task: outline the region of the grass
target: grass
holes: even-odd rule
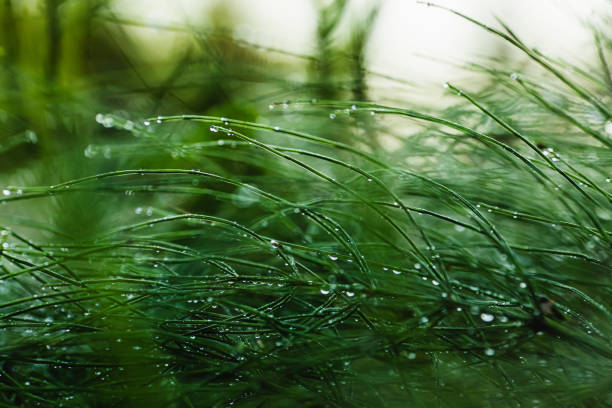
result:
[[[4,127],[17,130],[1,143],[0,154],[7,158],[0,207],[0,371],[0,406],[185,406],[517,406],[602,406],[611,405],[610,251],[611,222],[609,75],[606,58],[611,43],[600,33],[596,34],[600,66],[573,67],[535,52],[502,22],[499,30],[452,11],[522,51],[538,68],[522,74],[492,60],[466,69],[484,75],[494,85],[481,88],[447,82],[448,108],[436,110],[366,101],[368,71],[359,67],[369,29],[357,29],[348,58],[334,50],[331,38],[346,5],[341,1],[321,10],[318,35],[320,50],[308,83],[288,85],[260,72],[252,74],[265,92],[255,87],[235,95],[222,85],[214,93],[194,95],[197,81],[213,81],[219,73],[239,72],[241,61],[213,59],[214,67],[194,80],[194,72],[175,70],[162,87],[145,87],[145,96],[134,96],[133,83],[111,74],[113,87],[105,95],[103,75],[86,95],[61,87],[48,97],[59,102],[44,122],[12,97],[12,112]],[[43,84],[61,71],[57,54],[46,69]],[[25,169],[16,162],[38,148]],[[208,48],[230,40],[204,37]],[[206,116],[185,107],[207,104]],[[206,68],[213,52],[192,63]],[[175,116],[155,115],[165,109],[187,113]],[[126,111],[112,110],[114,100],[124,101]],[[19,86],[38,92],[23,76]],[[352,79],[340,75],[348,60]],[[376,7],[365,20],[374,22]],[[138,72],[138,63],[125,71]]]

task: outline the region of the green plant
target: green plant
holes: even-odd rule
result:
[[[330,72],[297,89],[293,101],[274,102],[261,113],[230,94],[209,104],[211,115],[190,114],[135,120],[139,113],[99,113],[95,118],[108,134],[99,144],[91,140],[53,161],[65,164],[60,174],[48,174],[50,166],[44,153],[32,171],[49,183],[37,186],[25,180],[2,189],[1,203],[0,402],[5,406],[342,406],[604,406],[610,403],[610,230],[611,226],[609,72],[583,69],[549,59],[528,47],[506,26],[500,31],[471,20],[524,52],[541,70],[525,75],[502,67],[474,65],[469,69],[484,72],[495,86],[473,91],[446,83],[455,104],[437,113],[361,101],[319,100],[302,91],[325,83],[339,99],[346,95],[345,79]],[[187,73],[175,71],[162,93],[175,95]],[[56,112],[58,119],[78,110],[78,104],[65,102]],[[602,63],[611,43],[597,36]],[[382,146],[392,137],[400,144],[393,152]],[[158,110],[167,101],[155,91]]]

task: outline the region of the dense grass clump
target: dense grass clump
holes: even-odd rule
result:
[[[530,69],[520,72],[493,61],[467,67],[489,81],[485,87],[446,83],[447,108],[434,111],[413,106],[410,100],[392,105],[368,101],[363,52],[368,30],[360,27],[349,56],[332,50],[329,39],[346,2],[321,9],[319,51],[303,84],[277,81],[258,62],[255,50],[224,35],[194,36],[211,53],[187,54],[159,87],[145,83],[137,90],[120,72],[137,73],[135,66],[81,75],[93,79],[86,91],[63,87],[53,68],[40,78],[19,71],[19,63],[5,67],[4,78],[18,77],[5,125],[14,135],[2,140],[0,153],[5,159],[0,210],[0,406],[107,406],[192,407],[222,406],[335,406],[339,407],[406,406],[604,406],[612,404],[610,240],[612,236],[610,74],[605,60],[612,43],[598,33],[600,65],[575,67],[539,54],[502,23],[500,30],[472,21],[523,53]],[[101,1],[87,27],[115,27]],[[45,117],[19,97],[24,89],[37,96]],[[218,45],[247,47],[240,52],[217,54]],[[240,63],[252,68],[244,79]],[[374,22],[376,8],[364,20]],[[225,74],[230,85],[217,82]]]

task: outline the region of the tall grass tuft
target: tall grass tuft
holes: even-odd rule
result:
[[[56,43],[39,78],[20,70],[17,60],[5,67],[2,77],[18,76],[12,90],[3,127],[14,132],[0,143],[3,167],[0,209],[0,405],[8,407],[148,406],[152,407],[375,406],[557,406],[588,407],[612,405],[610,240],[612,236],[610,74],[606,60],[612,45],[602,31],[594,35],[600,65],[576,67],[541,54],[500,21],[498,29],[451,11],[521,51],[533,69],[523,71],[490,60],[466,68],[488,79],[486,88],[453,81],[445,84],[446,108],[431,111],[407,101],[391,105],[366,100],[368,72],[361,64],[369,27],[356,28],[348,55],[334,51],[331,36],[347,3],[342,0],[322,9],[318,28],[319,50],[301,84],[278,80],[259,65],[257,50],[225,33],[184,30],[204,52],[186,51],[156,86],[123,43],[115,46],[102,32],[124,35],[104,1],[82,12],[91,35],[121,62],[101,73],[89,68],[78,74],[91,86],[79,92],[60,81],[68,74]],[[59,36],[63,29],[53,2],[48,2],[49,31]],[[26,88],[45,112],[41,115],[15,87]],[[375,23],[376,7],[364,20]],[[27,158],[27,172],[15,158]],[[353,72],[333,67],[353,65]]]

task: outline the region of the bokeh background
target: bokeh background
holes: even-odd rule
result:
[[[282,101],[285,94],[383,101],[443,106],[442,83],[449,80],[479,81],[473,70],[464,71],[464,63],[496,59],[512,64],[525,58],[503,41],[445,11],[412,1],[386,0],[319,1],[297,0],[289,2],[232,0],[228,1],[130,1],[6,0],[1,7],[0,55],[3,96],[0,102],[1,152],[6,152],[19,144],[30,144],[2,159],[4,169],[14,168],[40,149],[81,149],[101,133],[93,120],[96,113],[117,112],[129,106],[132,115],[153,116],[158,114],[222,112],[229,116],[233,110],[250,110],[252,115],[272,102]],[[497,16],[545,55],[567,59],[569,63],[589,61],[597,65],[597,51],[590,28],[609,26],[605,0],[580,1],[494,1],[464,0],[460,2],[439,2],[453,7],[485,23],[495,24]],[[57,111],[68,104],[76,106],[67,116]]]
[[[80,161],[87,146],[120,136],[104,129],[94,119],[97,113],[121,114],[133,120],[164,114],[216,114],[252,120],[267,114],[268,104],[291,98],[336,98],[438,107],[447,105],[442,84],[450,79],[487,86],[473,69],[465,70],[465,63],[495,59],[526,70],[532,65],[508,44],[444,10],[411,1],[387,0],[318,1],[296,0],[291,2],[234,0],[230,1],[132,1],[6,0],[0,7],[0,79],[3,91],[0,101],[0,184],[20,184],[21,179],[13,180],[14,173],[33,166],[32,159],[42,156],[44,164],[70,152]],[[591,27],[608,27],[607,1],[466,1],[446,3],[485,23],[495,24],[498,16],[537,49],[552,57],[563,56],[569,63],[591,61],[595,67],[598,63]],[[51,184],[64,178],[59,170],[49,172],[46,167],[25,184]],[[391,139],[383,141],[391,149],[398,146]],[[65,167],[65,160],[51,166]]]

